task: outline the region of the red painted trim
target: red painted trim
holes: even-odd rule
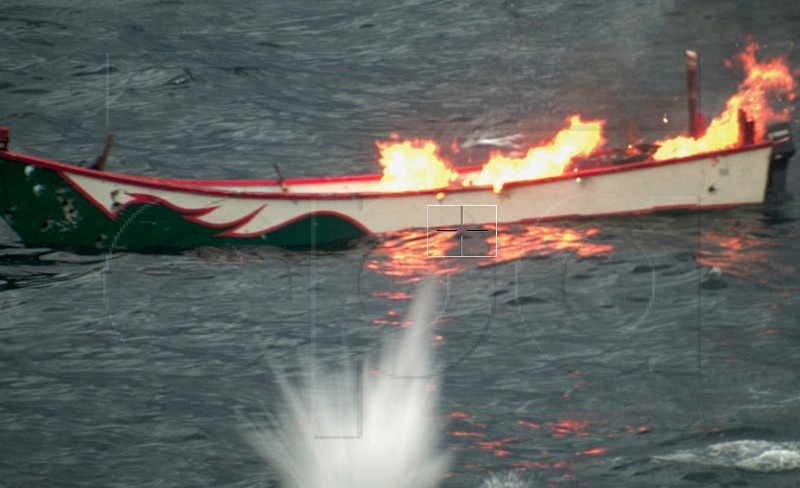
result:
[[[185,219],[204,226],[212,228],[222,228],[231,225],[235,225],[238,221],[228,224],[209,224],[200,222],[199,218],[219,208],[218,204],[210,207],[192,208],[182,207],[155,195],[139,193],[127,192],[125,193],[133,199],[118,207],[117,213],[125,208],[134,204],[153,205],[159,204],[179,213]]]
[[[204,207],[197,209],[185,208],[174,204],[166,200],[154,195],[135,193],[128,193],[133,199],[125,204],[124,206],[135,204],[158,204],[163,205],[181,214],[184,219],[196,224],[207,228],[228,229],[228,232],[245,225],[267,206],[266,204],[262,205],[244,216],[230,222],[220,223],[212,223],[201,220],[201,217],[219,208],[219,206]]]
[[[209,228],[223,228],[230,227],[226,231],[216,234],[218,236],[248,238],[266,234],[289,225],[295,222],[314,215],[329,215],[348,222],[356,227],[366,235],[374,233],[360,222],[345,214],[331,211],[324,211],[308,212],[263,230],[242,234],[234,234],[235,231],[248,223],[268,205],[266,203],[247,215],[230,223],[220,224],[213,224],[202,221],[198,218],[220,207],[215,206],[193,209],[181,207],[154,195],[135,193],[125,193],[133,199],[119,206],[116,212],[110,212],[90,194],[86,192],[63,171],[58,171],[59,175],[112,220],[116,219],[118,212],[133,204],[161,204],[177,212],[190,215],[182,215],[182,217],[198,225]]]
[[[284,200],[338,200],[356,198],[388,198],[415,195],[428,195],[443,192],[450,194],[463,192],[492,190],[490,185],[439,189],[387,192],[321,193],[251,192],[243,193],[231,190],[209,187],[214,186],[244,186],[277,185],[276,180],[193,180],[171,179],[129,175],[99,171],[9,151],[2,151],[0,158],[27,164],[31,164],[61,172],[67,171],[107,181],[124,183],[169,191],[179,191],[193,194],[226,196],[237,198],[254,198]],[[732,154],[751,151],[772,146],[771,140],[748,146],[717,151],[668,160],[626,164],[600,168],[595,168],[541,179],[509,182],[503,188],[543,184],[561,180],[638,170],[653,167],[680,164]],[[358,181],[378,181],[382,175],[353,175],[347,176],[286,180],[284,184],[328,184],[333,186],[339,183]],[[468,168],[462,168],[457,170],[461,174],[468,172]]]
[[[521,180],[506,183],[503,188],[519,186],[527,186],[561,180],[568,179],[573,179],[578,177],[585,178],[604,175],[662,166],[693,162],[702,159],[714,159],[718,157],[723,156],[760,149],[767,147],[772,146],[772,142],[765,142],[744,147],[722,150],[679,158],[657,161],[652,160],[638,163],[623,164],[596,168],[592,168],[561,175],[533,180]]]
[[[196,209],[181,207],[157,196],[148,194],[132,192],[124,193],[132,199],[124,203],[118,204],[114,211],[110,211],[92,195],[84,190],[81,186],[70,177],[68,171],[57,171],[58,174],[86,199],[105,214],[111,220],[115,220],[121,211],[134,204],[149,204],[156,203],[164,205],[179,213],[192,215],[184,215],[184,217],[193,221],[197,218],[209,213],[220,207],[218,206],[203,207]],[[219,225],[219,227],[225,227],[225,225]]]
[[[285,221],[263,230],[240,234],[234,234],[235,229],[230,229],[216,235],[219,236],[245,238],[255,237],[273,232],[303,219],[318,215],[327,215],[335,217],[348,222],[356,227],[366,235],[374,233],[360,222],[345,214],[332,211],[315,211],[306,213]]]
[[[58,171],[67,171],[108,181],[127,183],[160,188],[173,186],[194,188],[200,186],[280,186],[279,180],[271,179],[225,180],[196,179],[181,179],[141,176],[97,170],[49,159],[12,151],[0,151],[0,158],[6,159],[26,164],[30,164]],[[363,175],[349,175],[290,179],[284,180],[284,184],[331,184],[343,182],[367,182],[381,180],[382,174],[365,174]]]
[[[201,216],[207,214],[220,206],[214,206],[195,208],[183,207],[168,201],[156,195],[132,192],[125,193],[133,199],[123,205],[128,206],[134,204],[160,204],[180,213]]]
[[[105,214],[112,221],[116,220],[117,213],[110,211],[90,194],[87,192],[70,177],[68,172],[63,170],[56,170],[57,174],[77,191],[86,199]],[[119,208],[124,208],[121,204]]]
[[[268,205],[264,204],[253,211],[242,217],[230,222],[218,224],[203,221],[196,215],[185,215],[184,218],[199,225],[210,228],[228,228],[229,230],[242,227],[248,223]],[[209,212],[207,212],[201,215],[205,215]]]

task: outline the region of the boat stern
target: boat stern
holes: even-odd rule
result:
[[[2,215],[5,220],[8,220],[8,211],[10,208],[11,204],[8,197],[7,182],[3,172],[2,167],[0,167],[0,215]],[[7,126],[0,126],[0,158],[8,149],[10,137],[10,132]],[[6,164],[2,164],[3,168]]]
[[[795,153],[795,148],[790,123],[785,122],[772,125],[768,127],[767,138],[773,143],[773,147],[770,159],[769,175],[766,193],[766,201],[770,203],[777,203],[785,200],[787,195],[786,187],[787,169],[790,160]]]

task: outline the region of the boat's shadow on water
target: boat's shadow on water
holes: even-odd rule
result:
[[[35,287],[47,287],[59,282],[74,280],[93,273],[101,269],[107,259],[101,255],[79,255],[47,249],[6,246],[0,246],[0,292],[4,291]]]

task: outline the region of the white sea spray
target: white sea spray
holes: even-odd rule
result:
[[[739,440],[713,444],[703,448],[679,451],[671,454],[656,456],[655,459],[662,461],[679,462],[711,466],[734,467],[746,470],[760,472],[781,472],[800,468],[800,442],[775,442],[760,440]]]
[[[420,288],[409,315],[411,326],[389,337],[384,343],[377,362],[369,361],[359,372],[352,362],[342,371],[332,373],[313,366],[307,367],[305,378],[293,385],[283,377],[279,378],[286,411],[280,422],[268,429],[260,429],[248,436],[258,453],[277,471],[282,488],[435,488],[446,475],[451,457],[439,446],[441,428],[438,407],[438,389],[432,352],[430,326],[437,302],[432,284]]]
[[[516,472],[511,471],[503,474],[495,475],[485,481],[481,488],[527,488],[531,485],[521,479]]]

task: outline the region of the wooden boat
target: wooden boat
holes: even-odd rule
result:
[[[264,244],[291,248],[336,247],[366,235],[412,228],[427,228],[430,232],[463,230],[477,226],[494,234],[501,223],[652,212],[661,210],[718,208],[763,203],[771,180],[778,181],[793,151],[787,123],[770,129],[777,136],[731,149],[664,161],[649,160],[646,148],[631,159],[626,151],[608,152],[581,160],[568,172],[556,177],[508,183],[497,193],[489,186],[463,186],[414,191],[386,191],[380,188],[380,175],[370,175],[284,180],[187,180],[128,175],[88,168],[11,151],[8,147],[9,129],[0,128],[0,210],[6,221],[27,245],[84,250],[124,250],[147,251],[216,246]],[[467,176],[478,168],[460,168],[459,177]]]
[[[768,193],[780,190],[780,179],[794,150],[787,123],[771,127],[767,140],[731,149],[664,161],[649,160],[647,147],[631,158],[630,151],[608,151],[577,162],[570,172],[555,177],[507,183],[499,193],[490,186],[463,186],[414,191],[382,191],[379,174],[291,180],[185,180],[126,175],[54,161],[8,150],[9,129],[0,128],[0,211],[8,223],[27,245],[75,249],[151,250],[184,249],[206,246],[271,245],[292,248],[334,248],[366,235],[412,228],[426,228],[429,232],[456,231],[477,226],[496,232],[497,225],[515,222],[652,212],[663,210],[716,208],[763,203]],[[474,167],[459,169],[460,178],[478,170]]]

